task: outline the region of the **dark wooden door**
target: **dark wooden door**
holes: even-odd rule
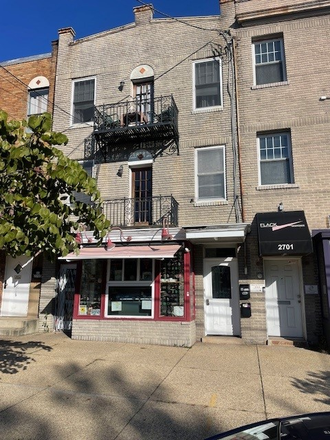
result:
[[[134,220],[135,224],[152,224],[152,167],[146,167],[144,168],[137,168],[132,170],[132,183],[133,187],[132,190],[134,201]]]

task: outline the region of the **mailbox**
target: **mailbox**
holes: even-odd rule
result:
[[[248,284],[240,284],[239,287],[240,296],[240,300],[246,300],[250,298],[250,285]]]
[[[251,317],[251,303],[247,302],[248,303],[241,303],[241,317],[243,318],[247,318]]]

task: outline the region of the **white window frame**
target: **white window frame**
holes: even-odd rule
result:
[[[74,100],[75,84],[80,82],[92,80],[94,81],[94,101],[93,105],[95,106],[96,98],[96,77],[92,76],[93,77],[86,77],[75,79],[72,82],[71,103],[71,125],[79,126],[80,125],[84,125],[84,126],[93,124],[93,121],[89,121],[83,122],[75,121],[74,110]]]
[[[156,261],[152,260],[152,271],[151,280],[146,281],[142,280],[126,281],[109,281],[110,275],[110,269],[111,261],[109,258],[107,266],[107,278],[106,287],[105,302],[104,317],[110,319],[136,319],[143,320],[145,319],[150,320],[155,318],[155,288],[154,286],[155,262]],[[119,286],[124,287],[150,287],[151,291],[151,315],[147,316],[133,315],[108,315],[109,297],[109,287],[114,286]],[[137,269],[137,274],[139,279],[141,262],[142,258],[135,258],[138,260]]]
[[[193,71],[192,73],[193,77],[193,108],[194,112],[202,112],[222,109],[223,107],[223,100],[222,77],[222,65],[221,60],[218,56],[214,58],[208,58],[200,60],[197,60],[192,63],[192,67]],[[217,61],[219,64],[219,93],[220,105],[211,106],[205,107],[197,107],[196,102],[196,65],[199,64],[205,63],[211,61]]]
[[[252,43],[252,53],[253,69],[253,73],[254,77],[253,79],[255,87],[266,87],[267,85],[286,82],[287,81],[286,70],[286,65],[284,49],[284,40],[282,36],[276,36],[278,37],[271,38],[254,40]],[[280,81],[258,84],[257,83],[257,77],[256,70],[257,72],[256,56],[255,47],[256,45],[265,43],[266,44],[270,43],[274,43],[279,41],[281,50],[281,58],[280,62],[282,63],[282,73],[283,79]],[[267,65],[272,63],[274,64],[279,61],[269,62],[265,63],[262,63]]]
[[[257,136],[257,146],[258,168],[258,181],[260,187],[279,186],[283,186],[290,185],[294,184],[293,163],[292,151],[291,142],[291,135],[290,131],[279,131],[281,132],[259,133]],[[270,137],[274,138],[276,136],[282,136],[286,134],[288,141],[288,158],[283,158],[271,159],[270,161],[277,162],[281,160],[286,160],[289,162],[290,182],[272,183],[263,183],[261,179],[261,166],[262,162],[266,162],[267,159],[261,159],[260,148],[260,138],[266,138]]]
[[[226,176],[226,156],[225,145],[219,145],[217,146],[197,148],[195,150],[195,201],[198,203],[210,203],[220,201],[224,201],[227,199]],[[198,161],[198,152],[206,150],[218,150],[222,152],[223,160],[223,171],[224,197],[217,197],[199,198],[199,184]]]
[[[37,88],[29,89],[28,96],[28,104],[27,117],[29,117],[33,115],[40,115],[47,111],[48,109],[49,97],[49,87],[43,87],[41,88]],[[34,108],[38,107],[39,108],[37,109],[41,111],[36,111],[32,112],[31,110]],[[37,106],[32,102],[32,99],[35,99],[36,101]],[[35,97],[32,96],[35,95]]]

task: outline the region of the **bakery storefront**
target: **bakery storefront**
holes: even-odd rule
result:
[[[120,240],[110,239],[111,245],[106,244],[99,248],[87,243],[82,245],[78,255],[73,253],[61,260],[59,286],[67,284],[62,280],[68,278],[67,271],[74,273],[74,294],[69,295],[65,292],[58,292],[58,296],[65,297],[57,303],[66,304],[71,298],[72,306],[72,316],[71,323],[66,310],[56,313],[57,331],[69,326],[73,339],[95,340],[189,346],[195,342],[194,283],[190,247],[185,241],[175,240],[181,234],[174,231],[170,241],[139,242],[133,238],[129,243],[124,243]]]

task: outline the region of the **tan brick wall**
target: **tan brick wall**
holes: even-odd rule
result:
[[[195,322],[167,322],[122,320],[89,320],[74,320],[72,330],[72,339],[118,342],[166,345],[171,346],[190,347],[195,343],[196,337]]]
[[[239,109],[239,114],[241,133],[241,145],[242,177],[244,196],[245,220],[251,222],[256,211],[276,211],[279,202],[283,202],[285,211],[304,209],[310,229],[328,227],[327,218],[330,211],[330,200],[328,196],[328,171],[330,163],[330,155],[328,147],[329,117],[329,101],[320,101],[320,96],[329,94],[330,76],[326,58],[323,54],[323,49],[328,43],[327,33],[319,30],[330,28],[330,16],[272,23],[239,30],[237,34]],[[257,132],[291,129],[294,176],[294,186],[264,190],[258,187],[258,167],[256,138]],[[253,89],[253,81],[252,38],[282,32],[284,40],[288,83],[283,85]]]
[[[232,207],[234,198],[233,175],[233,163],[230,115],[230,98],[227,91],[228,71],[228,63],[223,63],[223,109],[219,111],[203,112],[193,112],[193,61],[213,56],[219,44],[224,45],[224,39],[215,30],[228,28],[232,20],[222,21],[215,17],[185,19],[192,27],[167,19],[145,21],[72,42],[72,33],[60,34],[56,94],[56,104],[54,122],[56,131],[66,130],[70,143],[63,149],[70,158],[83,159],[83,140],[92,132],[92,126],[85,124],[72,126],[70,121],[72,88],[73,79],[91,76],[96,78],[96,105],[112,103],[127,99],[132,93],[130,74],[138,65],[147,64],[153,68],[155,75],[155,97],[173,94],[179,111],[180,155],[167,155],[168,151],[161,157],[157,157],[153,164],[153,195],[173,195],[179,203],[179,225],[235,223],[235,216]],[[194,157],[196,147],[226,145],[227,199],[226,203],[210,206],[195,206],[195,161]],[[130,183],[127,163],[123,163],[124,173],[120,179],[116,175],[120,163],[116,162],[99,166],[98,183],[104,198],[130,197]],[[126,81],[122,93],[118,89],[120,81]],[[157,34],[157,38],[149,37]]]

